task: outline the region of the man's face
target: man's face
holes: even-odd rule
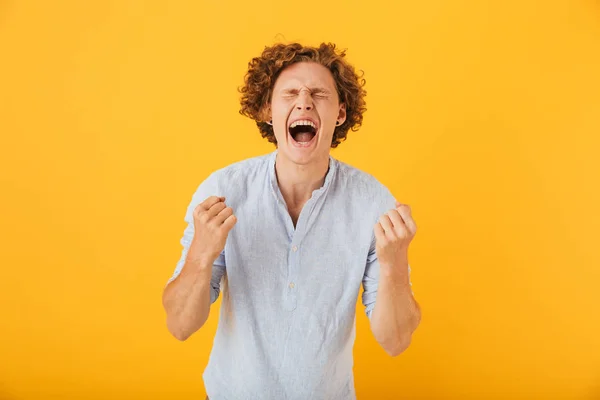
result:
[[[274,86],[271,103],[271,114],[273,126],[279,152],[294,163],[305,165],[328,157],[331,146],[332,138],[337,120],[341,125],[346,118],[345,105],[340,104],[333,76],[327,68],[319,64],[310,62],[299,62],[291,65],[281,72]]]

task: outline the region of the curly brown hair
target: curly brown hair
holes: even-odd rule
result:
[[[274,85],[280,73],[289,65],[299,62],[317,62],[330,70],[334,79],[340,103],[346,103],[346,119],[344,123],[336,127],[332,139],[331,147],[335,148],[345,139],[349,130],[357,131],[362,124],[363,114],[366,109],[363,70],[359,75],[351,64],[344,59],[346,50],[336,50],[336,45],[331,43],[321,43],[319,47],[312,47],[304,46],[298,43],[284,44],[280,43],[265,48],[261,55],[252,59],[249,63],[243,86],[238,89],[242,95],[240,113],[256,121],[263,138],[267,138],[269,142],[277,144],[272,126],[267,123],[265,118],[271,98]]]

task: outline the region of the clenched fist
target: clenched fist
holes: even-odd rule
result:
[[[224,197],[211,196],[198,205],[193,212],[193,216],[195,233],[188,254],[187,259],[193,261],[198,261],[212,265],[224,248],[228,234],[236,223],[237,219],[233,212],[232,208],[226,206]]]
[[[417,228],[411,214],[411,208],[407,205],[396,202],[396,209],[391,210],[381,216],[379,220],[374,227],[374,231],[376,238],[376,253],[381,266],[394,266],[407,261],[407,254],[409,245],[416,233]]]

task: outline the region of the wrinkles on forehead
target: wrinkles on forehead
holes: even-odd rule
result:
[[[299,91],[302,89],[311,91],[312,94],[316,91],[326,91],[330,93],[337,91],[336,84],[330,70],[320,64],[303,62],[294,64],[284,69],[275,82],[274,89],[278,92],[285,90],[295,89]]]

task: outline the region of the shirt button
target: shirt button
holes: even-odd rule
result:
[[[289,287],[293,289],[295,286],[295,285],[292,281],[289,285]]]
[[[297,246],[293,246],[292,249],[295,253],[296,252],[298,248]]]

